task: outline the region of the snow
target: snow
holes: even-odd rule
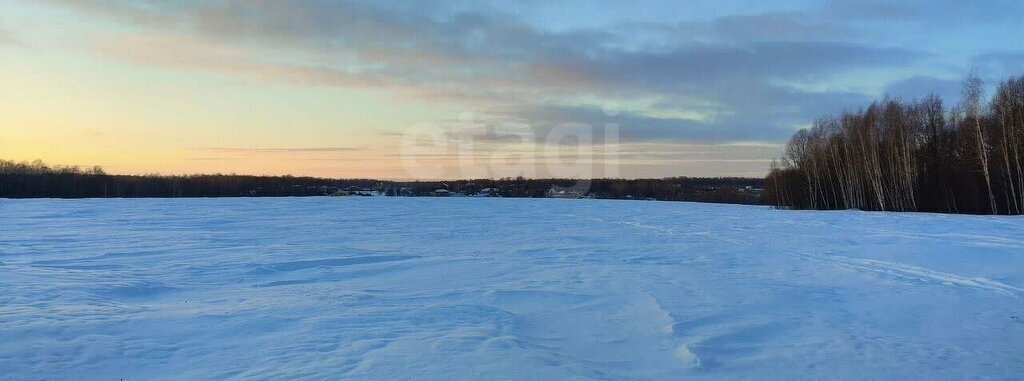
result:
[[[0,379],[153,380],[218,379],[488,380],[867,379],[1016,379],[1024,369],[1024,218],[851,212],[782,211],[761,207],[629,201],[473,198],[372,198],[75,200],[0,200]]]

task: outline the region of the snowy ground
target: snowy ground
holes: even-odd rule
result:
[[[387,198],[121,200],[0,200],[0,380],[400,379],[607,379],[611,380],[766,379],[1020,379],[1024,373],[1024,218],[845,212],[795,212],[756,207],[634,201]]]

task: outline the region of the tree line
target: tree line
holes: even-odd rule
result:
[[[846,209],[984,214],[1024,214],[1024,168],[1021,156],[1024,151],[1024,76],[1014,77],[1000,83],[991,97],[985,100],[983,81],[973,72],[963,83],[961,101],[948,109],[937,94],[913,101],[889,98],[874,102],[865,109],[824,117],[814,122],[811,128],[801,130],[794,134],[785,147],[781,160],[773,161],[765,182],[765,202],[784,208],[829,210]]]
[[[377,184],[377,180],[359,179],[340,180],[309,177],[277,176],[262,176],[227,174],[167,176],[163,175],[109,175],[101,167],[83,168],[72,166],[49,166],[40,161],[28,162],[17,162],[0,160],[0,197],[7,198],[108,198],[181,197],[268,197],[291,196],[319,196],[333,193],[340,185],[367,187]]]
[[[0,198],[130,198],[153,197],[245,197],[320,196],[342,194],[367,194],[373,192],[384,195],[399,196],[434,196],[439,188],[460,195],[478,195],[484,193],[500,197],[531,198],[553,197],[552,189],[569,189],[568,197],[587,197],[609,199],[644,199],[753,204],[760,204],[764,178],[699,178],[683,177],[660,179],[595,179],[591,180],[510,178],[440,181],[392,181],[368,179],[334,179],[311,177],[277,176],[260,176],[227,174],[170,176],[162,175],[110,175],[100,167],[84,168],[72,166],[49,166],[42,162],[19,162],[0,160]]]
[[[764,182],[761,178],[720,177],[678,177],[654,179],[527,179],[521,177],[515,178],[458,180],[450,181],[427,181],[400,183],[396,184],[407,189],[411,196],[428,196],[438,189],[445,189],[456,193],[468,195],[478,194],[484,189],[489,189],[495,195],[503,197],[530,198],[560,197],[551,193],[552,189],[562,189],[569,192],[567,198],[628,199],[725,203],[738,204],[760,204]]]

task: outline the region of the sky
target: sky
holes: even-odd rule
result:
[[[544,177],[762,176],[791,134],[824,115],[861,108],[885,96],[913,99],[937,92],[950,104],[959,100],[960,83],[973,68],[989,86],[1024,72],[1024,1],[849,1],[582,1],[399,1],[5,0],[0,3],[0,160],[36,160],[59,165],[101,166],[112,173],[232,173],[402,179]]]

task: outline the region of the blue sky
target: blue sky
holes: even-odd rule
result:
[[[14,0],[0,4],[1,98],[14,100],[0,105],[0,146],[10,159],[41,159],[62,164],[100,164],[121,172],[240,172],[313,174],[322,176],[419,177],[397,162],[403,132],[423,123],[439,124],[450,134],[470,135],[480,150],[503,149],[493,126],[520,124],[539,137],[561,122],[620,126],[615,148],[623,177],[690,175],[761,175],[793,131],[824,114],[859,108],[884,95],[912,98],[938,92],[950,103],[958,101],[959,83],[973,67],[990,84],[1024,72],[1024,2],[1014,1],[618,1],[237,1]],[[520,142],[514,149],[539,151],[544,142]],[[455,167],[456,155],[449,152],[434,164]],[[449,126],[469,115],[475,123],[470,129]],[[445,171],[440,177],[461,177],[459,172]]]

